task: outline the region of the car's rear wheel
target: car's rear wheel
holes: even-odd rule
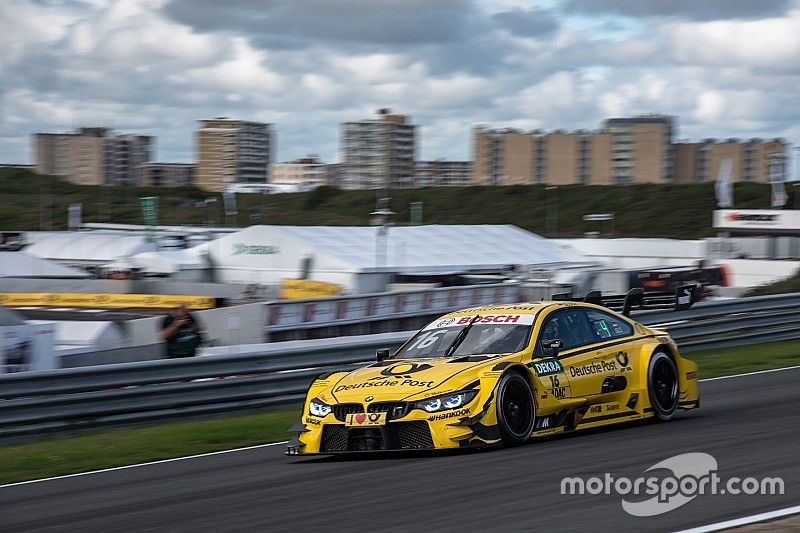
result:
[[[502,377],[497,388],[496,408],[499,432],[503,443],[510,446],[520,445],[528,440],[533,430],[535,418],[535,407],[533,395],[530,386],[525,378],[516,372],[510,372]]]
[[[679,401],[679,384],[677,368],[672,358],[664,352],[658,351],[651,356],[648,371],[648,390],[650,401],[656,418],[663,421],[671,420],[677,410]]]

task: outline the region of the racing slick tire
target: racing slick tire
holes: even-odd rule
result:
[[[673,417],[677,410],[679,402],[679,385],[677,368],[672,358],[662,351],[655,351],[651,357],[648,368],[648,394],[655,418],[661,421],[668,421]]]
[[[497,387],[496,409],[499,433],[503,442],[506,446],[516,446],[524,444],[530,437],[533,431],[535,419],[535,406],[533,394],[530,386],[526,379],[517,372],[509,372],[502,377]]]

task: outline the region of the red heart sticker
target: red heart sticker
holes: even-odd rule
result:
[[[358,424],[362,424],[366,419],[366,414],[362,413],[357,413],[359,414],[356,414],[355,418]]]

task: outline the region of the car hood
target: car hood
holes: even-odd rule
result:
[[[427,392],[434,391],[442,394],[461,389],[478,379],[480,374],[486,367],[490,368],[499,362],[507,360],[511,355],[502,356],[478,356],[426,359],[390,360],[373,364],[348,373],[335,382],[327,391],[340,403],[415,399],[414,396],[431,396]],[[374,398],[367,401],[367,397]]]

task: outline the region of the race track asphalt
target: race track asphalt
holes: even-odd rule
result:
[[[94,474],[0,488],[0,531],[304,531],[377,530],[400,531],[664,531],[696,526],[800,504],[800,369],[702,382],[702,407],[665,424],[645,423],[536,441],[520,448],[449,454],[356,458],[286,458],[283,445]],[[625,514],[618,495],[560,495],[563,476],[592,476],[608,472],[616,476],[636,477],[658,461],[686,452],[706,452],[717,458],[720,477],[782,476],[787,488],[783,496],[700,496],[676,510],[646,519]]]

